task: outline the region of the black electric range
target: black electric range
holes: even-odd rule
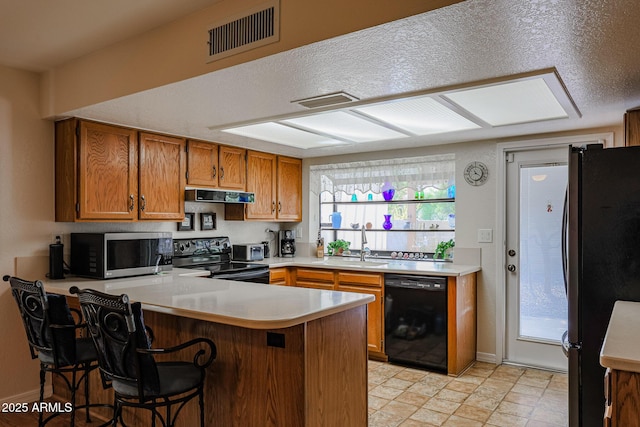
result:
[[[232,246],[228,237],[214,237],[212,238],[182,239],[174,239],[173,266],[179,268],[206,270],[210,272],[209,278],[233,280],[269,284],[269,269],[267,265],[255,263],[231,261],[231,252]]]

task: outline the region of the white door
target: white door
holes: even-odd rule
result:
[[[563,276],[562,253],[562,227],[564,200],[567,182],[568,147],[558,147],[509,152],[506,157],[507,191],[505,276],[506,290],[506,320],[505,357],[508,362],[559,370],[567,370],[567,360],[562,351],[560,342],[562,334],[567,328],[567,303]]]

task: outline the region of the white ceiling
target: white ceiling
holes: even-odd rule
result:
[[[310,45],[173,84],[69,112],[73,115],[196,138],[305,157],[508,137],[604,126],[620,125],[625,110],[640,105],[640,33],[637,29],[640,13],[636,0],[468,0],[452,6]],[[363,100],[391,97],[413,91],[438,91],[442,88],[524,73],[555,67],[582,116],[527,124],[505,126],[363,144],[303,150],[259,141],[219,131],[228,125],[300,113],[308,110],[290,101],[343,90]],[[58,49],[35,49],[39,42],[28,36],[31,25],[45,25],[26,18],[32,3],[40,4],[45,15],[52,4],[74,16],[73,22],[93,20],[94,25],[112,29],[113,22],[102,22],[109,14],[85,18],[82,9],[69,9],[87,0],[15,2],[0,0],[0,64],[23,64],[26,69],[43,69],[79,54],[115,41],[97,35],[69,37],[67,32],[48,31],[47,36]],[[154,0],[130,2],[109,0],[102,2],[122,20],[137,18],[141,12],[134,6],[140,3],[168,13],[151,20],[147,29],[214,2],[201,0],[175,2]],[[11,10],[12,19],[23,22],[5,29],[6,10]],[[74,44],[77,38],[96,39],[81,49]],[[176,2],[184,7],[179,10],[169,10]],[[20,47],[24,57],[9,48]]]

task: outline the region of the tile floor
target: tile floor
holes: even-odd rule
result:
[[[369,427],[390,427],[439,426],[472,427],[492,426],[501,427],[550,427],[567,426],[567,375],[534,369],[502,365],[495,365],[478,362],[461,376],[457,378],[431,372],[373,361],[369,361]]]

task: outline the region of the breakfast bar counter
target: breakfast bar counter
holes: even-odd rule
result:
[[[208,369],[205,384],[206,425],[233,426],[308,426],[331,425],[367,426],[367,304],[374,300],[372,295],[258,284],[194,277],[193,272],[175,269],[172,273],[134,278],[109,280],[69,279],[45,282],[46,291],[68,295],[69,287],[89,288],[112,294],[128,294],[131,300],[142,302],[145,323],[153,329],[155,336],[154,347],[168,347],[196,337],[208,337],[216,343],[218,356]],[[177,422],[180,427],[198,425],[197,402],[190,402],[181,412]],[[103,390],[97,374],[91,385],[93,401],[108,402],[112,399],[111,390]],[[132,411],[125,416],[128,425],[148,425],[151,416],[147,413]],[[54,392],[62,399],[67,399],[61,388],[54,383]],[[70,304],[77,304],[77,300],[69,296]]]

